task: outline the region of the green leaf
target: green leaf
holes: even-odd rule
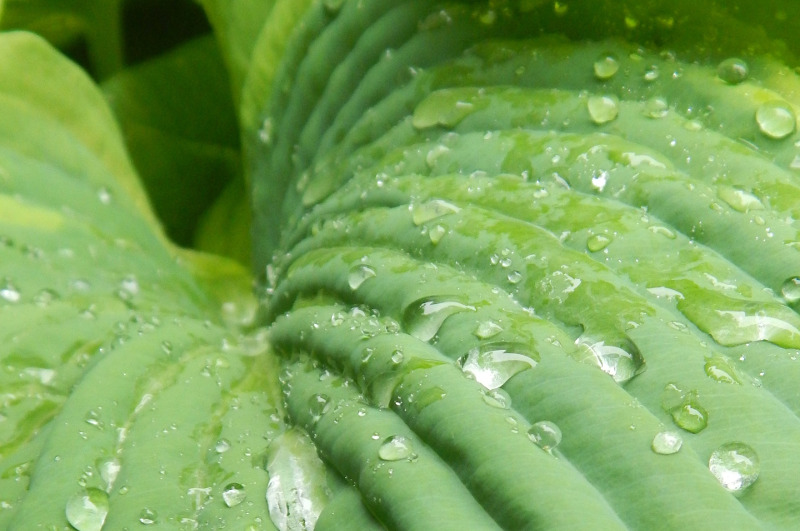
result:
[[[269,440],[281,427],[277,415],[276,367],[262,332],[248,332],[255,308],[247,272],[238,264],[218,257],[181,252],[163,237],[123,148],[121,137],[101,94],[87,76],[38,37],[20,32],[0,34],[0,116],[0,259],[4,265],[0,287],[0,325],[3,392],[0,429],[0,527],[26,529],[38,526],[93,528],[121,528],[143,520],[175,528],[190,524],[215,527],[225,519],[251,523],[270,518],[265,505],[223,503],[225,488],[234,481],[252,500],[263,496],[269,477],[256,456],[264,456]]]
[[[208,209],[228,183],[239,176],[238,128],[225,69],[213,38],[208,36],[183,45],[167,54],[123,71],[103,84],[103,90],[121,126],[127,147],[157,213],[170,237],[180,245],[191,244],[199,217]]]

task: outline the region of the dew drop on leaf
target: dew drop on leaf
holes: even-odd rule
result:
[[[0,298],[1,298],[10,303],[15,303],[20,301],[21,295],[19,291],[9,279],[5,277],[0,283]]]
[[[368,265],[362,264],[358,264],[351,268],[348,275],[348,284],[351,289],[354,290],[358,289],[365,281],[376,276],[376,271]]]
[[[722,445],[711,454],[709,461],[709,469],[725,489],[731,492],[736,493],[743,491],[757,480],[760,472],[760,464],[759,459],[754,449],[748,445],[740,442],[730,442]]]
[[[480,322],[473,333],[477,337],[481,339],[488,339],[494,337],[504,330],[498,323],[490,320]]]
[[[420,299],[411,303],[405,310],[403,316],[403,324],[406,331],[411,335],[423,341],[429,341],[435,336],[447,318],[456,313],[467,311],[475,311],[475,307],[441,296],[433,296]]]
[[[550,421],[540,421],[533,424],[527,431],[528,437],[538,446],[543,450],[550,451],[560,444],[562,437],[562,433],[559,427],[554,423]]]
[[[779,101],[772,101],[763,104],[756,110],[756,120],[761,131],[765,135],[774,139],[781,139],[786,137],[793,133],[795,129],[797,118],[789,105]]]
[[[656,119],[665,117],[669,111],[668,105],[665,99],[659,97],[655,97],[648,100],[645,104],[643,114],[650,118]]]
[[[413,451],[411,441],[406,437],[399,435],[394,435],[385,439],[378,450],[378,455],[381,460],[386,461],[397,461],[405,459],[413,460],[416,456]]]
[[[427,202],[411,205],[412,220],[414,224],[418,226],[429,221],[442,217],[449,214],[457,213],[461,210],[457,206],[442,200],[432,200]]]
[[[246,497],[246,493],[242,484],[233,482],[226,485],[223,490],[222,495],[223,500],[226,506],[230,507],[234,507],[242,503]]]
[[[481,345],[472,349],[458,360],[458,364],[464,372],[470,374],[479,383],[488,389],[497,389],[518,373],[536,366],[538,357],[525,345],[521,343],[509,343],[499,342]]]
[[[109,503],[107,494],[102,490],[95,488],[90,488],[69,498],[67,502],[65,511],[67,520],[73,527],[79,531],[100,531],[102,528],[109,511]]]
[[[615,96],[608,95],[594,96],[589,97],[587,101],[587,107],[591,120],[596,124],[600,125],[615,120],[619,111],[618,106],[619,102]]]
[[[309,410],[312,420],[315,424],[330,408],[330,398],[325,394],[315,394],[310,397],[308,402]]]
[[[720,63],[717,68],[717,74],[719,78],[729,84],[737,84],[742,82],[747,79],[749,72],[747,63],[743,60],[738,58],[733,57],[725,60]]]
[[[607,235],[603,234],[592,234],[587,240],[587,249],[592,252],[596,252],[600,251],[604,249],[612,242],[612,238]]]
[[[718,382],[733,384],[742,384],[742,381],[737,371],[727,358],[719,354],[715,354],[706,359],[704,369],[707,376]]]
[[[655,435],[651,444],[652,449],[656,454],[667,455],[676,453],[680,450],[683,441],[680,435],[674,431],[662,431]]]
[[[157,513],[153,510],[148,508],[144,508],[139,514],[139,522],[144,525],[152,525],[158,523],[158,517]]]
[[[614,76],[619,71],[619,63],[616,57],[612,54],[603,54],[594,62],[593,67],[595,77],[600,80],[607,80]]]
[[[786,301],[791,304],[800,301],[800,277],[792,277],[783,282],[781,289],[781,294]]]
[[[510,408],[512,400],[509,394],[501,388],[497,388],[499,389],[487,390],[483,393],[483,399],[486,404],[499,409],[506,409]]]

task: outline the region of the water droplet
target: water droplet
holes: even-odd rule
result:
[[[619,71],[619,63],[616,57],[612,54],[603,54],[595,61],[593,67],[596,78],[600,80],[607,80],[614,76]]]
[[[726,186],[720,186],[718,189],[718,196],[721,199],[735,210],[745,213],[752,210],[761,210],[765,208],[760,200],[755,196],[745,191]]]
[[[65,510],[67,520],[73,527],[79,531],[100,531],[109,512],[109,503],[107,494],[102,490],[95,488],[89,488],[83,492],[75,495],[68,499]]]
[[[612,238],[607,235],[603,234],[592,234],[587,240],[587,249],[592,252],[596,252],[600,251],[604,249],[612,242]]]
[[[516,270],[509,272],[507,276],[507,280],[512,284],[517,284],[522,281],[523,277],[523,274],[519,271]]]
[[[222,497],[225,504],[229,507],[234,507],[242,503],[246,497],[246,493],[242,484],[233,482],[226,485],[222,493]]]
[[[617,383],[625,383],[645,370],[645,361],[637,347],[631,341],[626,345],[627,349],[612,345],[606,345],[604,341],[592,342],[580,338],[577,342],[588,350],[589,357],[584,359],[590,360],[602,370],[613,377]]]
[[[41,290],[34,296],[33,301],[37,306],[42,307],[47,307],[54,301],[60,299],[60,295],[56,291],[51,289],[46,288]]]
[[[795,129],[797,120],[793,111],[789,105],[780,101],[773,101],[762,104],[756,111],[756,120],[762,133],[771,138],[776,139],[781,139],[786,137],[793,133]]]
[[[413,405],[418,412],[421,411],[430,405],[443,399],[447,395],[444,389],[438,386],[432,386],[424,389],[417,394],[415,399]]]
[[[384,440],[378,451],[379,458],[384,461],[414,460],[416,456],[413,451],[412,443],[409,438],[399,435],[393,435]]]
[[[560,429],[555,423],[548,421],[540,421],[533,424],[527,431],[528,437],[538,446],[542,449],[549,452],[561,443],[562,437],[562,433]]]
[[[446,233],[446,229],[441,225],[436,225],[429,230],[428,234],[431,241],[434,245],[438,244]]]
[[[272,143],[274,126],[272,118],[268,116],[263,121],[258,133],[259,140],[265,145],[269,145]]]
[[[500,325],[495,322],[491,320],[480,322],[473,333],[477,337],[481,339],[488,339],[494,337],[504,330]]]
[[[98,198],[101,203],[105,205],[109,205],[112,201],[112,195],[109,189],[105,187],[101,187],[97,193]]]
[[[704,367],[706,375],[718,382],[733,384],[742,384],[742,381],[736,369],[731,363],[729,359],[719,354],[715,354],[710,357],[706,358],[705,367]]]
[[[699,398],[696,390],[685,392],[676,383],[668,383],[663,390],[661,397],[661,404],[663,409],[671,415],[675,424],[686,431],[693,433],[698,433],[706,428],[708,421],[708,415],[706,411],[699,403]]]
[[[468,87],[463,89],[445,89],[434,92],[429,95],[418,104],[414,110],[412,117],[412,125],[417,129],[424,129],[438,126],[453,127],[474,111],[476,107],[472,100],[477,95],[476,90]]]
[[[215,452],[220,453],[225,453],[231,449],[231,444],[229,440],[224,438],[221,438],[215,443],[214,448]]]
[[[569,5],[565,2],[555,1],[553,7],[555,15],[560,17],[566,15],[569,9]]]
[[[476,381],[488,389],[497,389],[518,373],[536,366],[538,357],[523,343],[512,343],[498,342],[481,345],[472,349],[458,360],[459,365],[465,373],[472,375]]]
[[[720,63],[717,68],[717,73],[718,77],[727,83],[732,84],[737,84],[742,82],[747,79],[749,72],[747,63],[741,59],[733,57],[725,60]]]
[[[424,203],[411,205],[412,219],[413,223],[418,226],[429,221],[439,218],[446,215],[459,212],[460,208],[452,204],[442,200],[432,200]]]
[[[788,303],[792,304],[800,301],[800,277],[791,277],[784,282],[781,287],[781,294]]]
[[[0,297],[8,302],[13,303],[19,302],[21,295],[19,291],[9,279],[5,277],[0,285]]]
[[[665,99],[658,97],[650,98],[645,104],[644,111],[645,116],[656,119],[663,118],[668,114],[669,110],[668,104]]]
[[[440,296],[433,296],[420,299],[412,303],[405,309],[403,317],[404,327],[409,334],[423,341],[429,341],[435,336],[447,318],[456,313],[467,311],[475,311],[474,307]]]
[[[99,464],[99,472],[108,489],[112,488],[121,469],[121,463],[116,459],[110,459]]]
[[[509,394],[501,388],[496,388],[498,389],[485,390],[483,394],[483,399],[486,404],[499,409],[506,409],[510,408],[512,400]]]
[[[676,453],[680,450],[683,441],[680,435],[674,431],[662,431],[655,435],[651,444],[651,448],[655,453],[663,455],[668,455]]]
[[[321,417],[330,409],[330,399],[328,395],[324,394],[313,394],[308,401],[309,411],[314,423],[318,422]]]
[[[664,226],[657,225],[653,225],[648,227],[648,229],[655,234],[658,234],[665,237],[669,239],[675,239],[676,237],[675,232]]]
[[[618,114],[618,107],[619,101],[614,95],[604,95],[600,96],[594,95],[588,98],[587,103],[587,107],[591,120],[596,124],[600,125],[615,120]]]
[[[393,364],[398,365],[402,363],[404,359],[404,355],[402,351],[400,350],[396,350],[392,353],[391,358],[391,360]]]
[[[376,271],[368,265],[363,264],[359,264],[352,267],[349,272],[348,279],[348,284],[352,290],[356,290],[367,280],[376,276]]]
[[[646,82],[652,82],[658,79],[660,73],[658,65],[651,65],[646,68],[644,73],[643,78]]]
[[[145,525],[152,525],[158,523],[158,517],[157,513],[153,510],[148,508],[144,508],[139,514],[139,522]]]
[[[760,464],[759,459],[754,449],[748,445],[740,442],[730,442],[722,445],[711,454],[709,461],[709,469],[725,489],[734,493],[739,493],[754,483],[758,478],[760,471]]]

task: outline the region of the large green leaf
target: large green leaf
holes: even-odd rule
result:
[[[0,213],[0,260],[3,265],[0,283],[1,386],[0,461],[0,527],[5,529],[64,528],[68,520],[79,529],[99,529],[98,520],[111,530],[150,520],[168,528],[219,527],[225,522],[243,525],[269,519],[263,497],[268,477],[259,460],[276,425],[275,370],[262,334],[246,332],[255,311],[248,274],[241,266],[221,258],[188,253],[175,248],[162,235],[124,151],[121,136],[99,91],[84,74],[39,38],[25,32],[0,35]],[[249,497],[244,502],[229,493],[232,489]]]

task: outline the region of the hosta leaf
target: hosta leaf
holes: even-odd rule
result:
[[[188,43],[166,54],[143,64],[125,70],[104,83],[103,90],[121,126],[128,149],[155,209],[171,238],[180,244],[187,245],[191,243],[198,219],[228,183],[239,175],[238,129],[225,69],[213,38],[208,36]]]
[[[150,522],[173,528],[243,526],[269,520],[264,502],[268,477],[262,460],[272,433],[280,430],[274,379],[276,369],[262,331],[247,332],[255,312],[248,275],[239,264],[217,257],[189,253],[173,248],[160,231],[122,145],[122,139],[102,96],[87,76],[38,37],[20,32],[0,34],[0,116],[0,262],[0,327],[2,368],[0,375],[0,527],[7,529],[64,528],[68,521],[78,529],[123,528]],[[230,484],[237,484],[237,503],[232,503]]]

